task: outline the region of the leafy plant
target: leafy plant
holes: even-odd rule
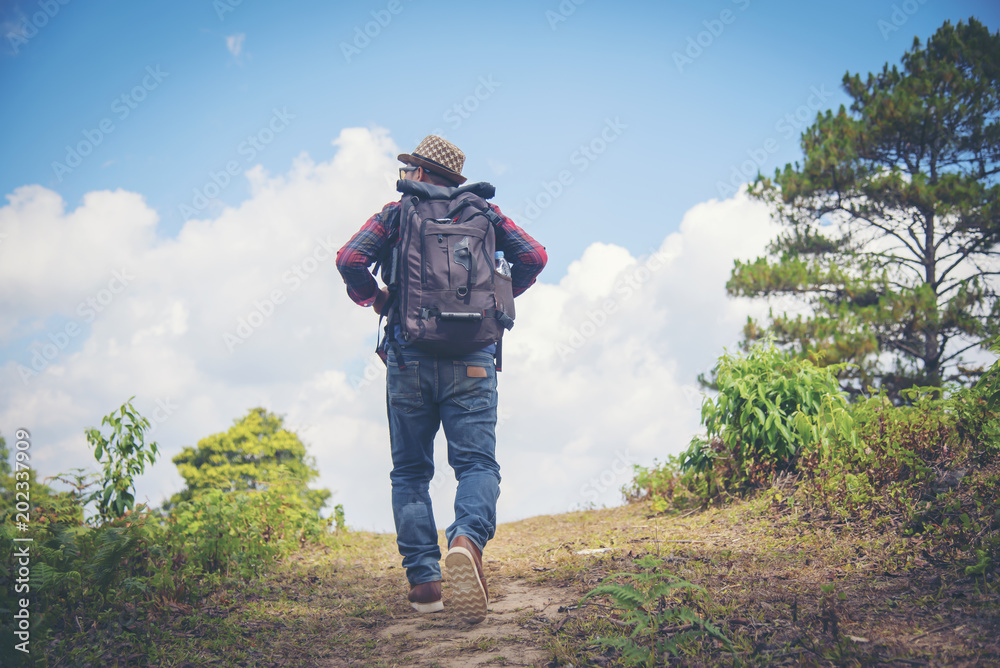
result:
[[[692,607],[678,604],[677,598],[680,594],[693,603],[707,596],[704,588],[681,579],[663,570],[664,560],[647,555],[634,561],[642,570],[638,572],[620,572],[604,578],[603,583],[586,594],[581,601],[602,595],[610,598],[622,612],[624,622],[633,628],[628,638],[598,638],[598,643],[620,650],[624,665],[655,666],[668,652],[679,657],[679,651],[686,641],[705,636],[713,637],[732,649],[730,642],[722,632],[704,618]],[[620,578],[626,581],[622,583],[611,581]]]
[[[993,364],[983,375],[976,384],[976,389],[982,393],[986,403],[987,409],[992,412],[996,412],[1000,407],[1000,359],[997,359]],[[994,353],[1000,355],[1000,337],[996,337],[990,349]]]
[[[696,441],[682,457],[681,469],[703,472],[724,463],[729,472],[728,483],[737,490],[758,486],[771,478],[774,473],[793,469],[797,456],[806,448],[823,442],[833,430],[848,435],[851,429],[851,420],[835,375],[841,365],[820,368],[808,360],[796,359],[778,350],[772,341],[754,344],[745,355],[725,354],[718,362],[715,372],[718,394],[715,398],[706,398],[702,407],[702,421],[712,442]]]
[[[185,555],[190,562],[209,572],[218,571],[229,572],[234,569],[246,577],[261,572],[273,560],[308,542],[315,542],[326,533],[330,522],[321,518],[291,486],[276,486],[262,491],[247,490],[227,492],[215,489],[207,490],[173,508],[166,521],[166,537],[173,549]]]
[[[106,425],[112,427],[112,432],[106,439],[96,427],[85,431],[88,442],[94,449],[94,457],[104,466],[102,489],[95,491],[86,502],[97,500],[98,515],[106,522],[113,517],[120,517],[134,506],[134,478],[145,471],[146,462],[153,464],[159,451],[156,442],[145,444],[145,433],[150,427],[149,421],[137,413],[131,403],[132,397],[117,410],[102,418],[102,427]]]

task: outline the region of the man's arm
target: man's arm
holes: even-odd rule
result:
[[[488,205],[499,215],[501,220],[499,224],[495,226],[496,238],[496,246],[498,250],[503,250],[512,265],[512,273],[513,293],[515,297],[523,293],[533,284],[547,262],[547,254],[545,248],[501,212],[498,206],[492,204]]]
[[[336,265],[346,285],[349,297],[356,303],[364,307],[375,306],[376,312],[380,313],[388,292],[379,289],[376,280],[369,271],[368,267],[379,258],[389,237],[385,222],[393,206],[399,206],[397,201],[385,206],[382,211],[372,216],[362,227],[338,252],[336,258]]]

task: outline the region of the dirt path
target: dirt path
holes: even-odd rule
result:
[[[434,666],[444,668],[461,668],[484,665],[535,666],[544,664],[551,655],[540,645],[545,635],[538,633],[542,627],[566,615],[557,611],[562,606],[574,604],[579,598],[566,588],[529,583],[519,579],[491,579],[489,613],[485,621],[472,626],[449,615],[447,607],[447,584],[444,585],[445,610],[439,613],[421,615],[416,613],[398,618],[377,631],[377,637],[386,654],[399,666]],[[347,660],[336,660],[326,665],[330,668],[359,665]]]
[[[685,646],[686,665],[877,665],[973,666],[999,665],[997,587],[995,575],[967,577],[961,568],[937,566],[911,556],[913,549],[893,534],[878,534],[840,524],[827,525],[771,516],[770,506],[741,506],[662,518],[636,506],[529,519],[503,526],[483,557],[491,595],[488,619],[472,627],[448,614],[448,581],[443,584],[444,612],[420,616],[406,602],[407,585],[392,535],[351,533],[342,547],[304,554],[230,617],[246,643],[266,648],[267,654],[247,650],[237,665],[397,668],[491,666],[621,666],[618,652],[598,646],[597,637],[628,636],[619,607],[604,599],[565,611],[612,573],[641,571],[636,560],[650,555],[661,561],[663,574],[699,586],[706,596],[673,600],[720,629],[731,642],[731,649],[707,636],[695,636]],[[660,620],[665,637],[678,637],[690,628],[667,616]]]

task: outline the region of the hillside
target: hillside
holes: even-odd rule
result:
[[[1000,588],[996,572],[966,578],[960,569],[912,556],[911,546],[895,532],[876,533],[860,526],[810,521],[763,499],[725,508],[655,516],[647,504],[532,518],[500,526],[484,557],[491,592],[490,617],[472,628],[455,622],[445,612],[423,617],[411,611],[405,599],[407,589],[392,535],[350,532],[339,548],[310,548],[284,563],[275,574],[246,585],[232,586],[196,607],[177,606],[154,628],[122,636],[105,647],[100,665],[217,666],[627,666],[619,652],[598,644],[598,637],[629,635],[621,611],[606,599],[594,598],[579,606],[582,597],[610,573],[641,570],[635,560],[647,554],[662,559],[662,568],[706,591],[686,590],[659,612],[662,621],[680,607],[689,607],[731,639],[734,656],[717,640],[698,635],[679,646],[680,659],[670,659],[669,665],[866,665],[969,666],[1000,665]],[[661,638],[699,628],[672,620],[661,626]]]

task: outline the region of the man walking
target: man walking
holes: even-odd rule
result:
[[[454,505],[455,520],[444,532],[449,549],[445,558],[448,580],[448,604],[462,619],[475,624],[485,619],[489,594],[482,567],[482,551],[494,535],[500,476],[495,454],[497,410],[497,344],[491,341],[470,352],[460,345],[450,349],[447,341],[429,347],[407,330],[406,314],[400,314],[401,290],[393,277],[393,256],[398,257],[402,247],[400,200],[375,213],[337,254],[337,265],[353,301],[389,318],[379,352],[387,364],[387,405],[392,463],[392,504],[399,552],[411,587],[408,598],[413,608],[422,613],[442,610],[440,552],[428,486],[434,474],[433,440],[440,425],[448,441],[448,461],[458,481]],[[423,193],[443,198],[469,191],[487,198],[492,196],[492,186],[484,183],[460,187],[467,179],[462,173],[465,156],[455,145],[433,134],[425,138],[411,154],[400,154],[400,192]],[[494,204],[486,203],[496,245],[509,263],[514,297],[529,289],[547,261],[546,250],[502,213]],[[458,295],[467,295],[476,274],[476,254],[468,252],[468,238],[451,246],[438,235],[443,252],[437,257],[451,258],[469,271],[468,286],[458,285]],[[449,317],[465,322],[470,315],[482,320],[492,314],[502,323],[505,316],[498,302],[494,309],[484,309],[481,314],[457,314],[422,308],[428,327]],[[368,267],[380,261],[383,281],[392,287],[379,288]]]

